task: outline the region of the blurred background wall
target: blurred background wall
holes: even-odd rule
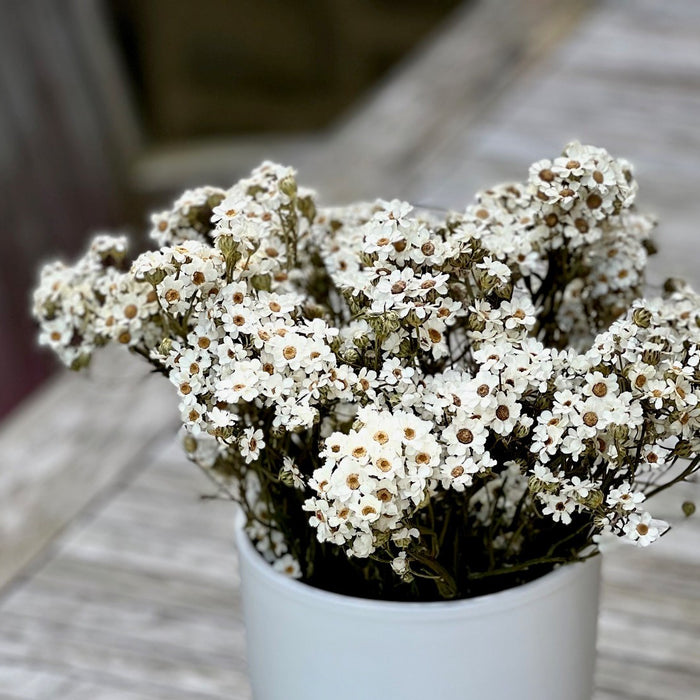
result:
[[[2,249],[0,263],[0,418],[49,375],[55,366],[49,354],[36,348],[34,327],[27,310],[39,263],[58,256],[69,259],[79,253],[92,231],[126,229],[143,236],[148,209],[165,205],[178,190],[194,184],[229,184],[266,156],[290,162],[320,132],[333,123],[458,4],[460,0],[230,0],[0,0],[0,193]]]

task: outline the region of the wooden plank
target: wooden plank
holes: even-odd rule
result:
[[[89,501],[128,470],[139,468],[149,445],[160,435],[175,432],[178,419],[175,398],[169,383],[161,377],[149,376],[145,363],[124,353],[108,352],[99,357],[89,376],[63,375],[33,397],[3,425],[0,431],[0,450],[3,455],[3,468],[0,480],[0,588],[9,581],[61,531]]]
[[[298,168],[303,180],[319,187],[325,200],[341,202],[365,198],[407,196],[408,185],[416,176],[419,163],[432,148],[436,137],[444,133],[446,125],[457,117],[463,131],[483,115],[494,99],[501,94],[530,66],[549,52],[578,21],[581,15],[593,3],[574,0],[564,3],[553,0],[529,0],[522,2],[507,0],[483,0],[466,4],[452,15],[433,39],[390,74],[387,79],[353,110],[327,138],[299,161]],[[419,192],[413,201],[423,202]]]

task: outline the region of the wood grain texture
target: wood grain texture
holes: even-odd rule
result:
[[[134,397],[101,408],[96,400],[99,390],[70,378],[52,385],[0,432],[0,448],[14,466],[28,469],[25,479],[0,474],[0,505],[7,508],[8,494],[20,493],[33,514],[49,503],[46,494],[66,490],[45,482],[87,451],[96,463],[107,457],[106,476],[93,482],[79,516],[64,506],[61,527],[65,530],[0,597],[0,699],[138,700],[251,698],[247,683],[230,504],[199,500],[209,484],[180,454],[172,436],[173,397],[164,381]],[[700,217],[700,200],[695,192],[700,171],[700,71],[700,7],[693,1],[612,0],[599,4],[561,45],[549,52],[528,49],[506,62],[508,77],[481,103],[466,94],[468,85],[478,85],[478,57],[493,56],[489,47],[464,46],[480,39],[469,21],[495,21],[491,12],[528,11],[538,3],[480,3],[474,15],[462,14],[358,111],[306,156],[301,176],[326,179],[325,191],[362,197],[363,173],[371,190],[436,204],[463,206],[475,188],[503,179],[522,178],[530,161],[558,151],[571,137],[602,144],[638,165],[641,204],[656,211],[662,223],[658,240],[663,250],[653,263],[653,279],[681,273],[700,284],[695,223]],[[676,494],[660,494],[653,512],[674,522],[673,532],[647,551],[625,548],[604,560],[596,700],[696,700],[700,695],[700,521],[680,516],[680,501],[700,497],[698,484],[686,484]],[[108,436],[131,409],[144,430],[130,426],[130,446]],[[492,85],[498,61],[484,59],[482,82]],[[36,425],[51,426],[53,442],[30,430]],[[6,519],[22,519],[22,508],[10,508]],[[349,174],[333,172],[338,163],[348,163]],[[555,14],[548,19],[561,28],[567,20]],[[31,466],[35,453],[44,467]],[[74,473],[84,480],[85,468]]]
[[[0,587],[13,578],[85,505],[108,485],[139,464],[139,457],[155,438],[165,432],[174,433],[178,422],[174,390],[162,377],[150,376],[146,363],[115,349],[97,356],[92,369],[85,375],[66,373],[47,385],[0,427],[0,450],[3,456],[0,482]]]

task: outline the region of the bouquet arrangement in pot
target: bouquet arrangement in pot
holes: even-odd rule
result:
[[[700,298],[682,282],[669,281],[662,299],[641,298],[653,220],[635,210],[636,185],[629,164],[598,148],[571,143],[558,158],[533,163],[526,182],[482,191],[464,213],[417,211],[405,202],[380,200],[338,208],[319,207],[314,193],[297,185],[294,170],[267,162],[228,190],[206,187],[186,192],[169,210],[154,216],[151,237],[159,247],[128,262],[125,238],[99,235],[76,265],[46,265],[33,301],[42,339],[72,369],[86,367],[95,348],[112,341],[140,354],[173,382],[179,399],[187,454],[217,483],[218,491],[242,504],[250,539],[273,567],[316,586],[356,596],[410,600],[467,597],[515,586],[565,563],[586,559],[614,541],[649,546],[669,529],[646,508],[648,497],[694,474],[700,464]]]

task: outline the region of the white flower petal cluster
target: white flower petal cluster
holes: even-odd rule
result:
[[[531,165],[527,181],[485,189],[463,213],[436,214],[395,199],[321,209],[311,191],[298,187],[294,169],[267,162],[229,189],[205,187],[185,192],[168,211],[154,215],[151,236],[158,246],[127,264],[125,238],[98,236],[84,257],[71,267],[57,262],[45,267],[33,301],[41,340],[76,370],[86,365],[96,347],[113,340],[144,356],[176,386],[188,455],[210,474],[222,479],[246,510],[250,539],[275,568],[295,577],[312,575],[315,554],[334,544],[365,566],[385,567],[406,582],[438,581],[444,595],[453,595],[474,570],[524,568],[550,551],[569,559],[619,541],[646,547],[669,528],[647,511],[649,494],[697,470],[700,458],[700,298],[684,284],[670,281],[663,299],[643,299],[643,278],[653,221],[635,210],[636,184],[629,164],[598,148],[571,143],[559,157]],[[446,566],[464,562],[451,582]]]
[[[312,513],[311,524],[317,527],[319,540],[348,546],[348,552],[357,557],[366,557],[375,551],[377,539],[383,534],[398,531],[403,518],[408,517],[434,490],[443,450],[432,431],[433,425],[411,413],[402,411],[388,412],[367,407],[359,410],[357,418],[359,425],[348,433],[335,432],[327,438],[321,456],[324,465],[314,471],[310,486],[317,495],[304,502],[304,509]]]

